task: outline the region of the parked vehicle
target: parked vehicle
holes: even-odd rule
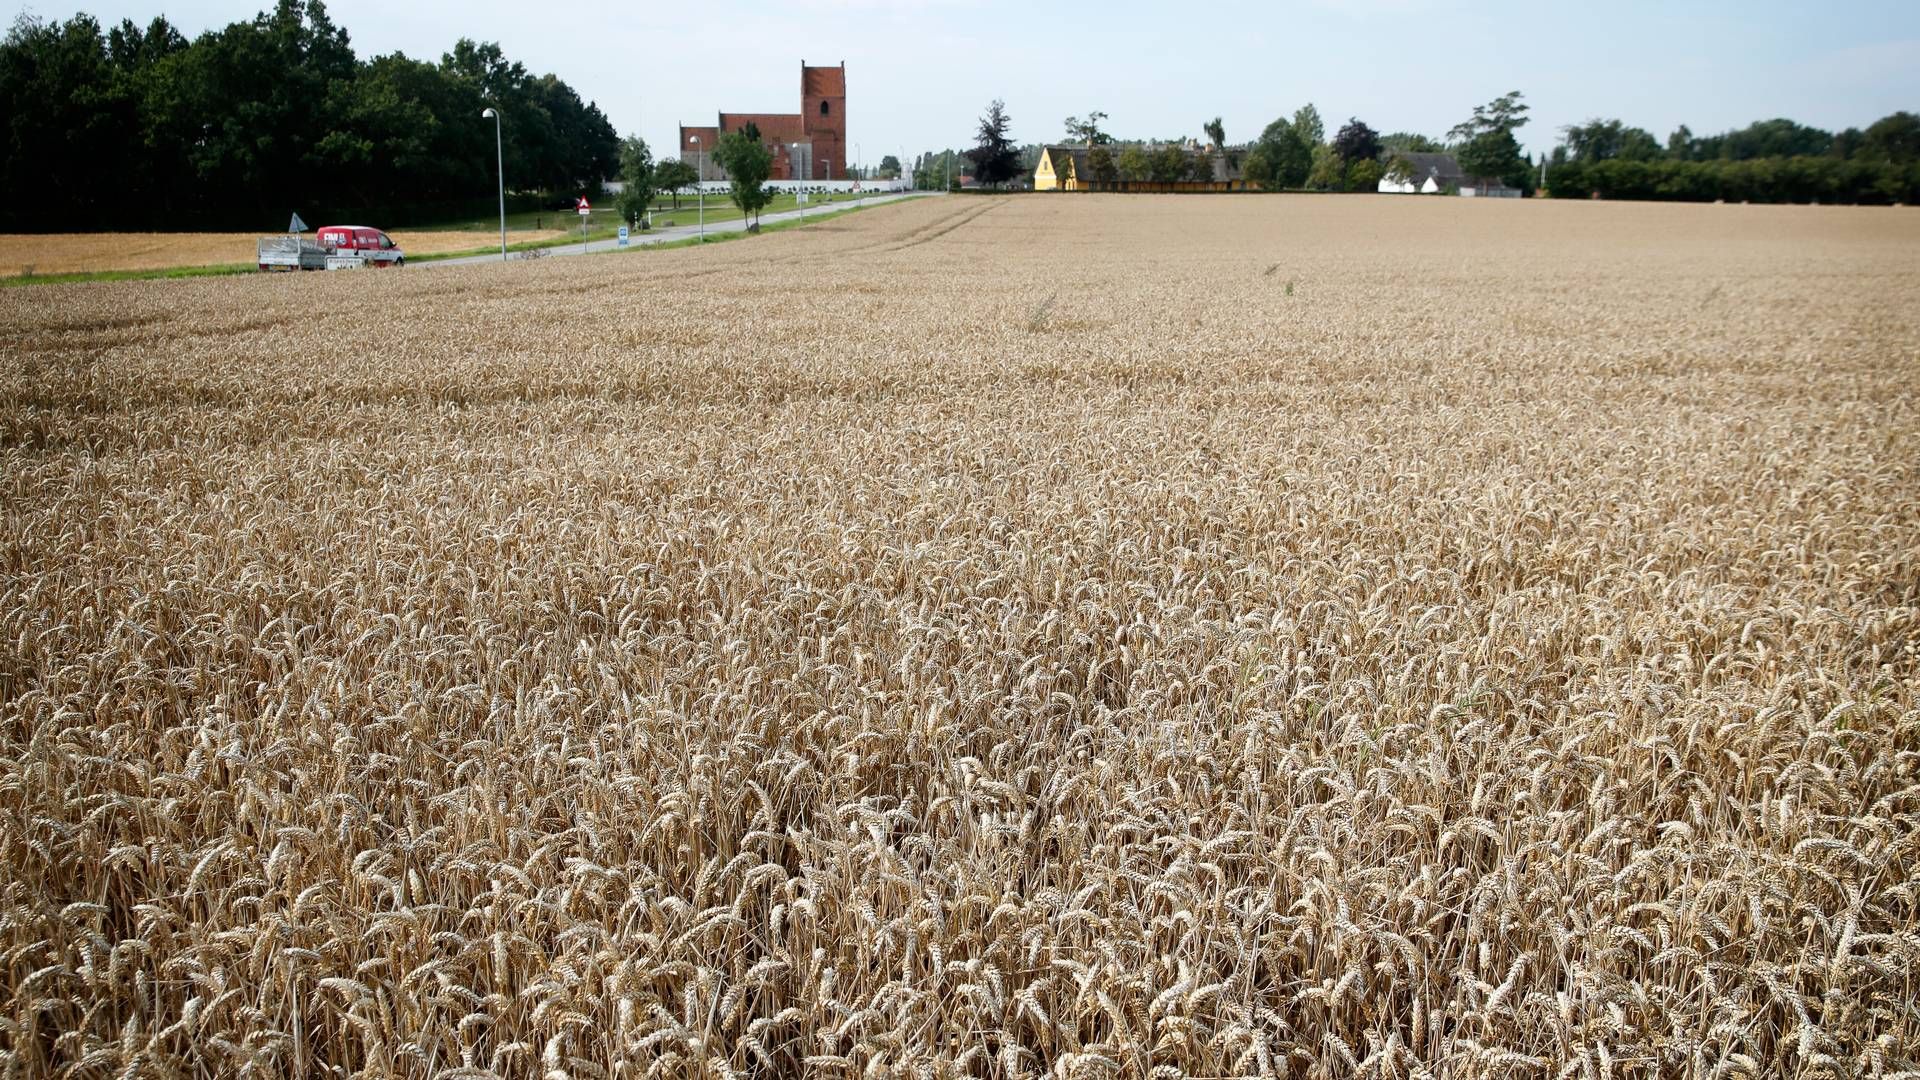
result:
[[[315,242],[296,235],[261,237],[257,243],[257,261],[260,271],[273,271],[355,269],[366,267],[404,266],[404,254],[387,234],[375,227],[349,226],[324,226],[317,231]]]
[[[376,268],[404,265],[404,255],[387,234],[378,229],[362,226],[323,226],[317,232],[318,245],[328,251],[326,269],[353,269],[370,265]]]

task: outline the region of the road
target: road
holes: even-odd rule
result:
[[[699,236],[701,229],[697,224],[631,233],[629,246],[641,246],[690,239]],[[618,239],[606,239],[583,244],[565,244],[540,250],[546,257],[571,256],[618,250]],[[762,224],[798,219],[803,216],[822,217],[852,209],[856,204],[835,203],[817,208],[810,208],[763,215]],[[487,254],[415,263],[418,268],[502,261],[498,252]],[[931,192],[904,192],[876,195],[863,199],[858,205],[873,206],[936,194]],[[743,231],[746,223],[741,219],[706,224],[707,235]],[[523,252],[511,252],[508,259],[518,259]]]

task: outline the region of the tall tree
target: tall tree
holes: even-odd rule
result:
[[[1512,91],[1484,105],[1475,107],[1472,117],[1450,130],[1449,138],[1457,143],[1463,143],[1490,132],[1511,133],[1528,122],[1526,115],[1530,107],[1524,104],[1521,91]]]
[[[1109,117],[1104,111],[1090,111],[1084,120],[1074,115],[1067,117],[1064,122],[1067,142],[1079,142],[1089,146],[1108,145],[1113,141],[1111,136],[1100,128],[1100,123]]]
[[[1307,103],[1295,112],[1292,123],[1294,130],[1310,152],[1311,148],[1323,142],[1325,138],[1325,128],[1317,107],[1311,103]]]
[[[883,156],[879,166],[879,173],[882,179],[896,179],[901,175],[902,166],[898,157],[892,154],[888,154]]]
[[[1136,144],[1130,144],[1123,148],[1117,160],[1117,168],[1120,178],[1132,181],[1142,181],[1151,178],[1152,159],[1143,148]]]
[[[1313,108],[1309,106],[1297,113],[1292,121],[1284,118],[1275,120],[1265,128],[1255,146],[1255,152],[1259,154],[1265,179],[1257,179],[1264,187],[1297,188],[1305,183],[1311,170],[1315,142],[1310,142],[1301,132],[1298,125],[1300,115]],[[1317,110],[1312,119],[1317,123]]]
[[[1203,126],[1204,132],[1215,147],[1223,152],[1226,148],[1226,139],[1223,121],[1218,115]]]
[[[1528,122],[1526,115],[1529,109],[1519,91],[1512,91],[1474,110],[1472,117],[1453,128],[1448,135],[1458,143],[1458,160],[1465,173],[1483,180],[1497,180],[1507,185],[1525,188],[1531,183],[1532,170],[1512,132]]]
[[[631,136],[622,141],[619,156],[619,178],[623,187],[616,200],[616,207],[623,220],[644,225],[646,212],[658,193],[656,168],[651,151],[644,139],[637,136]]]
[[[967,156],[973,163],[975,180],[984,186],[998,188],[1019,173],[1020,155],[1009,136],[1010,120],[1002,100],[994,99],[980,121],[975,147],[967,152]]]
[[[771,172],[772,157],[762,142],[742,129],[721,136],[714,154],[715,161],[727,172],[730,198],[753,223],[751,227],[757,231],[760,211],[771,201],[771,194],[764,186]]]

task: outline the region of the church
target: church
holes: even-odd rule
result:
[[[685,126],[679,128],[679,152],[682,160],[695,165],[701,180],[726,180],[726,174],[713,159],[713,151],[721,136],[754,124],[772,157],[771,180],[829,180],[846,177],[845,63],[835,67],[809,66],[801,61],[800,110],[797,114],[738,113],[720,112],[716,126]]]

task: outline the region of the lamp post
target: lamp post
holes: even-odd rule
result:
[[[503,158],[500,116],[494,108],[488,107],[481,114],[482,118],[493,118],[496,122],[496,161],[499,186],[499,201],[501,252],[503,261],[507,260],[506,227],[506,218],[504,206],[504,183]]]
[[[701,154],[701,141],[699,135],[693,135],[689,137],[696,150],[696,178],[697,197],[699,201],[699,234],[700,242],[704,244],[704,160]]]
[[[801,143],[795,142],[790,145],[790,172],[798,174],[799,169],[798,162]],[[807,205],[804,200],[803,183],[795,187],[796,202],[799,212],[799,220],[803,222]]]

